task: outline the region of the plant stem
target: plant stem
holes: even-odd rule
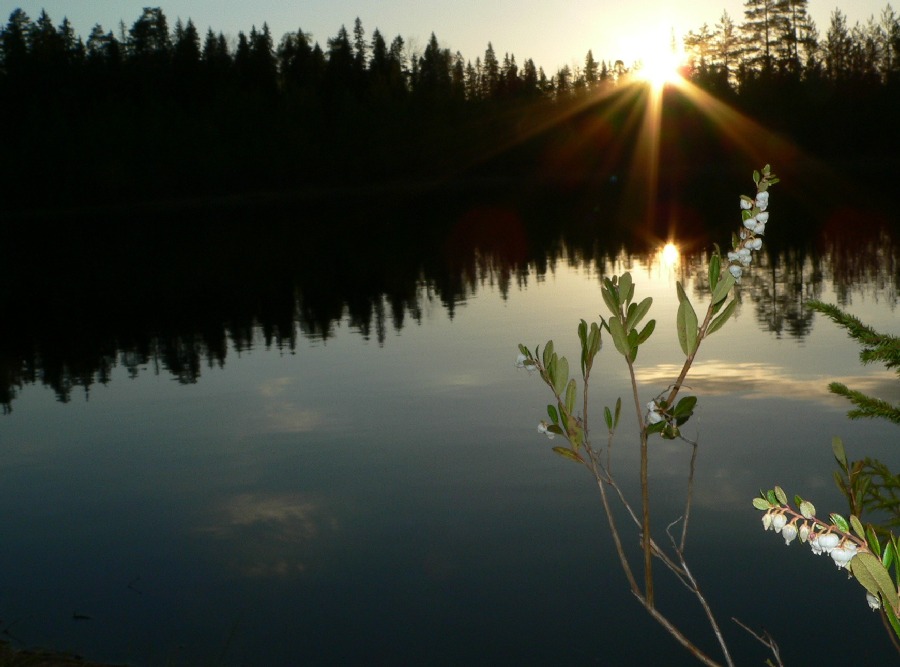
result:
[[[640,425],[640,435],[641,439],[640,452],[640,476],[642,511],[642,546],[644,566],[645,594],[647,603],[650,608],[654,607],[654,591],[653,584],[650,521],[648,458],[648,437],[641,407],[633,364],[630,358],[626,357],[631,380],[637,418]]]

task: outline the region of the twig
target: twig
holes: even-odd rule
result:
[[[763,635],[760,635],[755,632],[736,618],[732,616],[732,621],[734,622],[765,646],[768,647],[776,661],[776,664],[780,667],[784,667],[784,664],[780,656],[780,652],[777,644],[768,631],[764,631]]]

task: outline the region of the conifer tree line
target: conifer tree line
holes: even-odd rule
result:
[[[387,38],[377,28],[369,35],[358,18],[349,32],[344,26],[322,46],[300,28],[276,40],[265,23],[231,40],[209,28],[203,35],[190,19],[171,24],[161,8],[148,7],[130,27],[121,24],[115,32],[96,24],[86,38],[76,34],[67,18],[57,25],[44,10],[34,19],[16,8],[0,32],[0,104],[7,131],[7,158],[0,176],[17,196],[50,199],[98,188],[102,197],[153,197],[151,191],[214,191],[239,187],[292,186],[300,182],[401,176],[449,166],[459,167],[507,142],[524,119],[583,102],[586,96],[623,88],[637,64],[598,59],[589,50],[581,67],[562,66],[549,75],[529,58],[519,63],[513,53],[498,54],[491,44],[474,61],[441,46],[433,32],[422,52],[412,52],[402,37]],[[852,120],[858,134],[846,140],[854,149],[900,149],[894,128],[900,88],[900,18],[888,4],[879,17],[852,26],[837,8],[823,36],[808,14],[808,0],[745,0],[744,22],[738,24],[725,12],[713,27],[706,24],[683,37],[689,64],[684,73],[695,84],[791,134],[807,147],[820,145],[831,123]],[[880,135],[893,131],[891,142]]]
[[[690,57],[692,79],[713,88],[729,87],[739,93],[759,81],[784,80],[807,83],[824,81],[839,84],[851,81],[871,85],[897,85],[900,80],[900,17],[888,3],[878,17],[870,16],[865,23],[850,26],[846,14],[835,8],[823,35],[808,13],[808,0],[745,0],[744,22],[738,25],[725,11],[712,29],[707,23],[684,37],[685,48]]]

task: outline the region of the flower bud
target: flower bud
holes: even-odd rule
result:
[[[549,426],[546,421],[541,421],[537,428],[538,433],[541,433],[546,435],[548,439],[554,439],[555,435],[553,432],[549,431]]]
[[[782,513],[778,513],[773,516],[772,521],[772,528],[776,533],[780,532],[785,527],[787,520],[786,516]]]
[[[846,568],[850,561],[856,554],[856,549],[849,549],[844,546],[833,547],[830,553],[832,559],[839,569]]]
[[[781,531],[781,534],[785,541],[785,544],[788,545],[797,537],[798,533],[797,527],[793,522],[784,526]]]
[[[821,555],[823,552],[823,550],[819,543],[820,536],[818,533],[811,531],[809,534],[809,543],[813,554],[817,555]]]
[[[834,548],[837,547],[841,540],[841,537],[835,533],[827,533],[823,534],[819,534],[818,541],[819,548],[826,553],[831,553]]]
[[[757,250],[761,249],[762,245],[762,240],[757,238],[753,238],[751,239],[747,239],[744,243],[744,248],[751,250]]]
[[[867,591],[866,596],[867,603],[871,610],[875,611],[881,609],[881,604],[879,598]]]

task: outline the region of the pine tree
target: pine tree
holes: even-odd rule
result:
[[[896,369],[900,376],[900,337],[879,333],[853,316],[832,305],[817,301],[811,301],[808,305],[812,309],[825,315],[838,325],[846,329],[849,335],[863,347],[859,357],[863,364],[879,362],[889,369]],[[828,386],[831,392],[848,398],[857,408],[847,414],[851,419],[868,418],[883,418],[900,425],[900,405],[893,405],[886,401],[849,389],[841,383],[833,382]]]
[[[784,16],[779,7],[779,0],[745,0],[744,7],[745,20],[741,27],[743,42],[743,60],[745,64],[758,71],[769,73],[773,72],[778,41],[785,28]]]
[[[591,49],[586,53],[584,71],[583,75],[586,87],[589,91],[596,87],[598,80],[598,66],[594,58]]]
[[[491,99],[495,97],[499,88],[500,72],[499,63],[491,43],[489,42],[484,56],[484,60],[482,64],[482,74],[481,78],[482,86],[482,97],[485,99]]]

